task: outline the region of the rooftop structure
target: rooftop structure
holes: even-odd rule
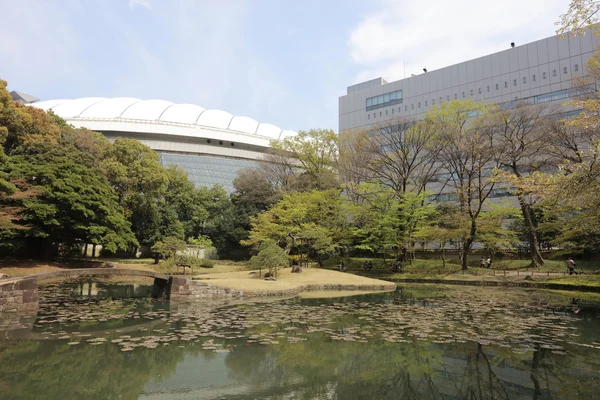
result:
[[[82,127],[102,133],[111,140],[121,137],[137,139],[157,152],[163,165],[176,164],[183,168],[196,185],[201,186],[223,185],[230,193],[233,189],[232,183],[240,169],[256,166],[266,153],[272,140],[282,140],[297,133],[270,124],[260,123],[251,118],[242,116],[234,116],[222,110],[208,109],[192,104],[177,104],[162,100],[142,100],[134,98],[111,98],[90,97],[71,100],[51,100],[39,102],[32,105],[46,111],[51,110],[70,124],[76,127]]]

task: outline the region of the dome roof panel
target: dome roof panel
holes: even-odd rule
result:
[[[281,128],[278,127],[274,125],[265,123],[260,123],[259,125],[256,133],[263,136],[266,136],[272,139],[277,139],[280,135],[282,131]]]
[[[199,117],[196,123],[198,125],[208,126],[217,128],[226,129],[229,125],[233,116],[225,111],[219,110],[205,110]]]
[[[178,123],[191,124],[195,124],[197,120],[200,115],[205,109],[199,106],[191,104],[174,104],[166,109],[160,117],[161,121]]]
[[[238,131],[252,134],[256,133],[259,123],[253,119],[248,117],[240,116],[235,116],[231,121],[229,125],[230,130]]]
[[[142,101],[135,98],[113,98],[103,100],[89,107],[79,115],[80,118],[99,119],[116,119],[129,107],[133,104]]]
[[[282,130],[281,133],[277,139],[279,140],[283,140],[289,137],[298,135],[297,134],[297,132],[289,130]]]
[[[55,113],[63,118],[72,118],[77,117],[84,111],[91,106],[106,99],[98,97],[90,97],[88,98],[83,98],[67,101],[56,105],[52,109]]]
[[[126,109],[120,116],[122,119],[133,119],[151,121],[158,120],[163,112],[170,106],[174,104],[170,102],[162,100],[148,100],[144,101],[141,101],[134,103]]]
[[[75,100],[60,99],[56,99],[58,100],[50,100],[38,102],[28,105],[30,106],[42,109],[42,110],[47,111],[60,104],[61,104],[74,101]]]

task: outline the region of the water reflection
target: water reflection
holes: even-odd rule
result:
[[[395,293],[323,300],[306,299],[238,304],[201,303],[170,305],[145,299],[110,300],[61,298],[60,302],[49,299],[37,319],[29,340],[0,341],[0,390],[7,399],[47,398],[132,399],[526,399],[593,399],[600,384],[600,321],[594,313],[583,315],[572,310],[571,298],[537,291],[433,287],[404,288]],[[598,304],[597,299],[584,299],[589,309]]]

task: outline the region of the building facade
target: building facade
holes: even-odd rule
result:
[[[178,165],[186,171],[191,181],[200,186],[223,185],[228,192],[234,191],[232,183],[239,171],[245,168],[256,167],[268,151],[271,140],[282,140],[287,137],[295,135],[293,131],[283,130],[271,124],[260,123],[248,117],[234,116],[224,111],[205,109],[199,106],[190,104],[176,104],[161,100],[141,100],[133,98],[93,98],[67,100],[50,100],[30,104],[46,111],[51,110],[71,125],[85,128],[102,133],[111,141],[119,137],[136,139],[147,145],[158,153],[162,164],[166,166],[173,164]]]
[[[572,89],[574,78],[584,76],[587,61],[600,46],[600,38],[588,30],[585,35],[560,37],[556,36],[551,37],[443,68],[392,82],[379,78],[347,87],[347,94],[339,98],[339,132],[358,129],[366,129],[399,118],[421,119],[430,108],[445,101],[469,99],[499,104],[519,100],[528,100],[534,103],[562,102],[578,93]]]

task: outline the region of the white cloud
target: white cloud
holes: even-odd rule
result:
[[[129,0],[129,7],[133,9],[134,7],[139,6],[149,9],[152,9],[149,0]]]
[[[506,49],[512,41],[521,44],[537,40],[553,34],[556,28],[553,23],[568,7],[569,0],[506,0],[502,1],[460,0],[431,0],[427,1],[381,0],[376,4],[376,10],[366,15],[351,32],[347,43],[352,61],[363,68],[356,78],[358,82],[381,76],[395,80],[421,72],[425,66],[429,71]]]

